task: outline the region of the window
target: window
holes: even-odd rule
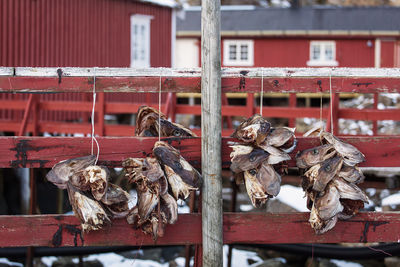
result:
[[[152,18],[151,16],[143,15],[136,15],[131,15],[131,67],[138,68],[143,68],[150,67],[150,21]]]
[[[225,40],[223,50],[224,48],[223,63],[226,66],[254,66],[254,57],[253,40]]]
[[[335,42],[333,41],[311,41],[310,44],[310,59],[307,63],[308,66],[338,66],[338,62],[336,60],[336,49]]]

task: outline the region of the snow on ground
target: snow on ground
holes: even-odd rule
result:
[[[247,251],[234,248],[232,250],[232,267],[239,267],[254,266],[264,261],[258,256],[256,252],[251,251]],[[224,245],[223,250],[223,266],[226,267],[227,263],[229,247],[228,245]],[[248,259],[252,260],[253,264],[249,265]]]
[[[269,201],[277,200],[301,212],[307,212],[309,211],[306,206],[306,198],[304,198],[304,193],[302,189],[302,188],[290,185],[282,185],[281,188],[280,192],[277,197],[274,198]]]
[[[400,205],[400,193],[397,193],[386,197],[382,199],[382,206],[383,206]]]
[[[3,265],[10,266],[15,266],[18,267],[16,266],[20,267],[19,266],[23,267],[23,264],[16,262],[9,261],[7,258],[0,258],[0,265],[5,264]]]
[[[335,264],[340,267],[362,267],[364,266],[358,263],[350,262],[342,260],[331,260],[329,261]]]

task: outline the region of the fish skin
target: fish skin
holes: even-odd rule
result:
[[[186,128],[179,124],[170,122],[167,120],[166,116],[157,110],[151,107],[145,106],[141,106],[138,111],[137,116],[135,134],[137,136],[159,136],[159,134],[163,137],[168,137],[172,136],[181,137],[195,137],[196,135],[190,130]]]
[[[309,221],[311,226],[315,231],[316,234],[322,234],[328,231],[334,227],[337,221],[338,217],[339,216],[334,216],[331,218],[325,221],[320,218],[318,212],[314,204],[311,209],[310,217]]]
[[[178,208],[176,200],[169,194],[168,193],[163,195],[162,194],[161,199],[160,206],[163,217],[168,224],[174,224],[178,219]]]
[[[297,167],[302,168],[306,168],[311,167],[328,159],[334,156],[336,153],[333,146],[328,144],[324,144],[326,145],[323,145],[308,149],[301,151],[299,151],[296,155],[296,163]]]
[[[335,157],[325,160],[321,165],[321,166],[318,171],[318,175],[315,181],[314,180],[313,190],[317,191],[318,192],[323,191],[328,183],[333,179],[340,169],[342,165],[343,161],[341,157]]]
[[[263,150],[264,149],[255,148],[248,146],[238,145],[234,145],[236,146],[231,146],[233,150],[230,155],[231,157],[231,164],[230,169],[235,173],[237,173],[245,171],[256,168],[264,161],[268,159],[269,153]]]
[[[141,183],[139,183],[137,187],[138,199],[138,205],[139,223],[138,221],[139,226],[145,222],[149,217],[152,211],[154,210],[158,203],[160,198],[158,192],[156,192],[152,191],[149,185],[145,182]]]
[[[71,180],[78,181],[78,185],[81,179],[80,175],[82,174],[83,170],[89,166],[94,164],[96,157],[95,155],[88,156],[70,159],[62,161],[54,165],[52,169],[48,172],[46,176],[47,180],[51,182],[61,189],[67,189],[67,182]]]
[[[337,152],[337,153],[341,155],[346,165],[350,166],[354,166],[357,164],[365,161],[365,157],[357,148],[350,144],[344,142],[339,139],[332,134],[328,132],[323,132],[321,136],[324,140],[330,144],[332,144]]]
[[[83,232],[88,232],[92,230],[99,230],[104,226],[111,223],[111,222],[102,205],[90,196],[81,191],[69,183],[67,183],[67,187],[68,195],[72,208],[76,217],[80,220]]]
[[[163,141],[159,141],[154,144],[153,153],[160,163],[164,166],[164,171],[166,166],[170,167],[181,179],[184,183],[191,187],[200,188],[202,183],[202,177],[200,173],[194,168],[181,156],[179,151],[174,148]]]
[[[273,146],[271,146],[267,144],[264,142],[263,144],[259,146],[261,148],[269,154],[267,161],[267,163],[272,165],[277,164],[281,162],[286,161],[291,159],[289,155],[281,150]]]
[[[101,200],[102,203],[106,205],[111,205],[129,201],[130,199],[130,195],[124,190],[120,187],[114,184],[110,183],[109,183],[106,191],[104,195]]]
[[[343,211],[343,207],[340,201],[340,195],[338,191],[335,186],[329,184],[325,190],[324,195],[322,196],[317,197],[314,203],[315,206],[318,211],[318,214],[321,219],[325,221],[328,220]]]
[[[344,164],[343,163],[342,169],[339,171],[338,176],[342,178],[348,182],[356,184],[362,183],[364,181],[365,177],[362,172],[360,168],[356,166],[348,166]]]
[[[294,138],[294,136],[295,128],[283,127],[272,127],[265,141],[268,145],[276,147],[280,147],[283,146],[292,139]]]
[[[337,189],[340,195],[340,198],[344,199],[359,200],[363,201],[364,203],[368,203],[369,201],[368,197],[357,185],[350,183],[346,182],[346,181],[339,177],[335,177],[332,181],[333,184]]]
[[[264,204],[270,197],[277,196],[280,190],[281,178],[279,174],[275,171],[273,167],[265,162],[263,162],[259,168],[249,170],[244,172],[245,186],[248,194],[254,207],[259,207]]]
[[[254,207],[259,207],[264,204],[265,204],[269,197],[265,192],[263,187],[259,182],[256,177],[257,172],[255,169],[251,169],[253,170],[245,171],[244,174],[245,186],[249,197]]]
[[[246,143],[251,143],[255,142],[257,145],[262,143],[265,139],[270,131],[271,125],[268,121],[263,118],[260,114],[256,114],[244,121],[237,127],[235,131],[231,136],[240,140]]]
[[[184,200],[185,199],[190,195],[190,191],[194,191],[198,189],[199,188],[195,187],[189,185],[183,181],[181,177],[174,172],[174,170],[167,165],[164,166],[164,167],[167,178],[173,194],[176,200],[180,198]]]
[[[259,182],[263,187],[265,191],[268,195],[274,196],[274,197],[278,195],[280,191],[281,179],[281,177],[269,163],[263,162],[258,170],[256,177]]]
[[[106,192],[107,191],[109,176],[109,171],[107,167],[103,166],[89,166],[84,170],[83,174],[89,182],[92,195],[96,200],[100,201]]]

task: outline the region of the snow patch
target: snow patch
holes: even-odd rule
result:
[[[343,267],[362,267],[364,266],[358,263],[350,262],[342,260],[330,260],[330,261],[338,266]]]
[[[8,266],[19,266],[23,267],[23,264],[16,262],[12,262],[10,261],[6,258],[0,258],[0,264],[4,264]]]
[[[382,206],[384,206],[399,205],[400,203],[400,193],[396,193],[396,194],[391,195],[382,199]]]
[[[282,185],[281,188],[280,192],[278,195],[275,199],[301,212],[308,212],[309,210],[307,209],[306,198],[304,198],[304,194],[303,190],[299,187],[294,186],[290,185]]]
[[[256,252],[242,250],[234,248],[232,250],[232,267],[241,267],[250,266],[248,260],[250,260],[254,262],[251,266],[255,266],[263,262],[263,260],[258,256]],[[227,267],[227,263],[229,247],[228,245],[224,245],[223,250],[223,267]]]

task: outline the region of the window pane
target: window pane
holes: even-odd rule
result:
[[[321,52],[320,45],[316,45],[315,43],[312,47],[312,53],[311,57],[313,57],[310,59],[315,60],[320,60],[320,54]]]
[[[243,60],[247,60],[248,58],[248,45],[241,45],[241,54],[240,59]]]
[[[236,45],[229,45],[229,59],[232,60],[236,60],[237,58],[236,53],[237,49]]]
[[[329,44],[325,45],[325,60],[333,60],[333,45]]]

